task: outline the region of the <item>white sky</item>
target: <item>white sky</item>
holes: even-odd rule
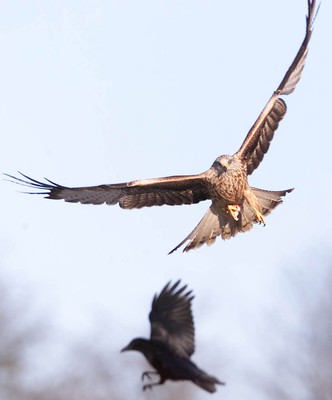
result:
[[[0,18],[0,129],[2,136],[0,171],[14,174],[19,170],[37,179],[45,177],[66,186],[84,186],[179,174],[195,174],[208,169],[218,155],[235,152],[292,61],[304,37],[306,0],[252,1],[101,1],[13,2],[2,4]],[[249,180],[253,186],[274,190],[295,187],[295,191],[267,219],[267,226],[254,229],[227,242],[217,240],[214,245],[184,254],[179,251],[168,257],[168,252],[193,229],[209,206],[208,202],[193,206],[167,207],[127,211],[114,207],[71,204],[18,193],[20,188],[5,181],[0,182],[3,202],[0,224],[1,266],[7,276],[32,287],[41,310],[68,333],[81,334],[100,318],[113,327],[110,338],[114,345],[114,362],[123,357],[130,363],[136,355],[121,355],[117,353],[132,337],[149,335],[148,314],[153,294],[161,289],[168,280],[180,278],[195,291],[194,309],[197,349],[194,359],[202,368],[228,382],[228,387],[218,389],[225,399],[233,399],[249,390],[239,372],[239,365],[249,368],[260,363],[259,345],[264,333],[260,328],[266,314],[281,312],[283,293],[280,277],[285,268],[302,264],[312,252],[322,253],[331,246],[331,133],[330,128],[331,98],[331,2],[325,1],[321,7],[302,79],[295,93],[286,98],[288,111],[261,166]],[[135,371],[131,384],[137,389],[141,371]],[[134,393],[128,384],[128,395]]]

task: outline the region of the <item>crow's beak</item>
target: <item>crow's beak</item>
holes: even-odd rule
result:
[[[131,350],[130,345],[125,346],[124,348],[122,348],[120,352],[122,352],[126,351]]]

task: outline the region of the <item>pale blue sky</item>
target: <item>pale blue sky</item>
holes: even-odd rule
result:
[[[207,170],[217,156],[235,152],[292,61],[304,36],[306,0],[252,1],[101,1],[16,1],[3,3],[0,18],[0,130],[3,138],[0,153],[0,171],[14,174],[19,170],[37,179],[45,177],[66,186],[83,186],[178,174],[194,174]],[[245,369],[263,362],[259,351],[265,313],[287,313],[283,305],[282,273],[293,264],[301,265],[314,252],[322,254],[331,246],[331,130],[330,126],[331,100],[331,4],[327,0],[321,6],[302,79],[294,93],[286,98],[288,111],[261,166],[249,179],[252,186],[274,190],[296,188],[268,218],[266,228],[258,227],[227,242],[217,240],[214,245],[184,254],[179,251],[169,257],[167,253],[193,229],[209,206],[208,202],[192,206],[166,207],[128,211],[115,207],[70,204],[17,193],[20,187],[1,181],[2,207],[0,239],[2,268],[9,277],[32,286],[41,309],[66,331],[80,334],[90,328],[97,315],[102,315],[115,327],[109,338],[114,344],[114,362],[124,358],[129,362],[138,355],[121,355],[116,352],[133,337],[149,335],[147,317],[152,297],[168,280],[180,278],[195,291],[194,311],[197,337],[197,351],[193,360],[230,384],[219,390],[224,399],[234,399],[248,389],[238,369],[239,364]],[[133,395],[139,384],[140,371],[134,371],[127,395]]]

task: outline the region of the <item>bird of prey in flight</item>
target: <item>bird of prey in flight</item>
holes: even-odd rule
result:
[[[245,232],[252,228],[254,223],[265,223],[265,216],[283,201],[280,199],[292,190],[269,191],[250,187],[248,183],[248,178],[260,164],[269,147],[279,123],[286,113],[286,105],[281,96],[288,95],[293,92],[300,78],[305,62],[314,23],[316,0],[308,0],[308,13],[306,19],[306,27],[305,36],[296,56],[278,87],[274,92],[261,113],[249,131],[238,151],[232,155],[221,155],[215,160],[210,169],[200,174],[164,177],[160,178],[137,180],[125,183],[109,184],[87,187],[66,187],[48,180],[41,182],[22,174],[24,179],[7,175],[17,183],[29,186],[52,199],[62,199],[68,202],[78,202],[84,204],[104,204],[113,205],[118,204],[122,208],[127,209],[167,205],[173,205],[193,204],[209,199],[212,203],[206,213],[193,231],[170,252],[171,253],[186,243],[183,251],[197,248],[204,244],[211,245],[219,235],[223,239],[228,239],[240,232]]]
[[[157,374],[160,378],[158,382],[143,385],[143,390],[150,389],[154,386],[163,384],[168,379],[177,381],[182,380],[189,380],[208,392],[212,393],[216,391],[216,384],[225,384],[214,377],[206,373],[197,367],[190,359],[195,349],[194,336],[194,326],[191,308],[191,302],[194,296],[191,291],[186,291],[187,286],[179,287],[180,281],[175,282],[172,286],[170,282],[164,287],[159,296],[155,295],[152,304],[152,309],[149,315],[149,319],[151,324],[151,339],[135,338],[125,347],[121,351],[135,350],[141,352],[155,369],[157,371],[147,371],[142,374],[142,381],[146,377],[150,379],[152,374]]]

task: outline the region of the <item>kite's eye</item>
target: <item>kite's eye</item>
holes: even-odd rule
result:
[[[227,171],[227,167],[219,162],[219,161],[216,160],[213,165],[213,169],[214,168],[216,169],[218,173],[223,173]]]

